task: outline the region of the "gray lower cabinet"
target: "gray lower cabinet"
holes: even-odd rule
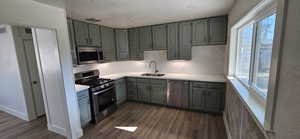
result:
[[[124,60],[129,60],[129,54],[128,37],[128,33],[127,29],[116,29],[115,32],[116,44],[117,60],[121,61]]]
[[[151,87],[149,83],[149,79],[139,78],[137,78],[137,89],[138,97],[138,101],[148,103],[150,102],[150,97]]]
[[[165,50],[167,47],[167,40],[166,25],[164,24],[162,25],[158,25],[152,26],[152,30],[153,42],[153,50]]]
[[[151,26],[146,26],[144,27],[140,27],[139,30],[139,35],[141,51],[149,51],[153,49],[152,42],[152,33]]]
[[[77,57],[76,48],[75,39],[74,32],[73,21],[71,19],[67,19],[68,27],[69,38],[71,51],[73,66],[77,66]]]
[[[190,109],[197,110],[213,112],[219,113],[220,112],[224,109],[224,100],[225,84],[223,83],[214,83],[196,82],[192,82],[190,86],[190,103],[189,105]]]
[[[150,93],[151,97],[150,95],[150,101],[151,103],[165,105],[167,102],[167,82],[166,80],[152,79],[150,81],[150,91],[151,89]]]
[[[102,45],[103,55],[104,61],[106,62],[115,61],[116,59],[115,43],[115,39],[114,30],[113,28],[101,26]]]
[[[221,16],[219,17],[210,18],[208,21],[209,21],[209,44],[212,45],[226,44],[227,36],[227,16]]]
[[[191,45],[192,39],[192,27],[191,22],[184,22],[179,24],[179,59],[184,60],[190,60],[191,58],[191,51],[192,43]]]
[[[81,126],[83,127],[87,125],[91,120],[91,108],[90,103],[89,94],[88,90],[84,90],[80,92],[77,92],[78,103],[79,105],[80,116]]]
[[[137,101],[138,99],[137,88],[136,79],[134,78],[126,78],[127,92],[127,99],[130,100]]]
[[[137,28],[133,28],[128,30],[129,47],[129,52],[130,60],[143,60],[143,52],[140,48],[140,45],[139,40],[140,42],[139,29]]]
[[[177,23],[173,23],[171,24],[167,24],[167,59],[170,60],[179,60],[179,38],[178,40],[179,36],[179,24]]]
[[[120,104],[124,102],[125,100],[126,102],[127,96],[126,97],[127,92],[126,87],[126,83],[125,79],[121,79],[117,80],[113,83],[115,83],[116,93],[117,104]]]

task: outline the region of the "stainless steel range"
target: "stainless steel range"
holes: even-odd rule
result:
[[[91,71],[83,72],[75,74],[75,83],[77,84],[90,86],[89,90],[89,94],[91,103],[91,107],[92,123],[97,123],[103,119],[107,116],[116,111],[117,107],[116,102],[116,96],[115,87],[113,81],[114,80],[99,78],[99,71],[97,70],[93,70]]]

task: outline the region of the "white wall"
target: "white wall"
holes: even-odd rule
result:
[[[221,45],[217,46],[206,46],[192,47],[192,60],[185,61],[183,60],[177,60],[167,61],[167,51],[144,51],[144,61],[132,61],[116,62],[100,64],[88,65],[82,65],[73,69],[74,73],[87,70],[94,69],[99,69],[102,75],[112,74],[116,73],[125,72],[146,72],[151,71],[148,65],[151,60],[156,60],[159,72],[170,73],[176,73],[199,74],[216,74],[220,75],[224,74],[223,67],[224,69],[224,62],[225,46]]]
[[[63,133],[64,132],[70,137],[76,138],[77,134],[80,134],[81,129],[80,124],[78,109],[77,97],[75,92],[74,79],[72,68],[71,55],[67,27],[66,14],[64,9],[54,7],[29,0],[1,0],[0,5],[0,24],[4,24],[23,25],[39,27],[52,28],[57,30],[58,39],[59,47],[59,52],[61,67],[62,68],[57,71],[61,73],[56,76],[62,76],[61,84],[57,87],[59,91],[52,93],[57,93],[57,99],[62,98],[62,102],[59,103],[61,107],[56,107],[56,109],[61,109],[62,113],[57,113],[59,119],[52,119],[55,123],[57,127],[64,129]],[[68,132],[70,128],[73,132]],[[57,82],[56,80],[52,80],[53,82]]]
[[[6,33],[0,33],[0,41],[1,45],[0,50],[0,60],[1,70],[0,75],[1,79],[0,84],[0,109],[18,117],[22,119],[27,120],[27,113],[25,99],[23,91],[22,80],[21,81],[20,71],[17,59],[16,50],[12,32],[12,27],[8,25],[0,25],[0,28],[6,28]]]

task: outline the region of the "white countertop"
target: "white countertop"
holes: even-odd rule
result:
[[[150,76],[142,76],[141,74],[145,73],[143,72],[131,72],[127,73],[122,73],[99,76],[102,78],[106,78],[110,79],[115,80],[125,77],[137,77],[146,78],[163,79],[178,80],[182,80],[199,81],[216,82],[226,82],[226,79],[224,75],[209,75],[191,74],[183,74],[167,73],[163,73],[166,75],[158,77]]]
[[[89,88],[89,86],[83,85],[81,85],[75,84],[75,89],[76,93],[87,89]]]

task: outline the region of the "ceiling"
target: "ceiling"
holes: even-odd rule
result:
[[[102,20],[97,24],[118,28],[125,28],[164,23],[184,20],[207,17],[212,16],[223,15],[228,13],[234,1],[235,0],[67,0],[67,4],[66,4],[68,16],[74,19],[83,20],[87,18],[96,18]],[[47,5],[52,3],[47,0],[35,0],[38,1],[47,1]],[[56,4],[64,0],[50,0],[56,2]]]

